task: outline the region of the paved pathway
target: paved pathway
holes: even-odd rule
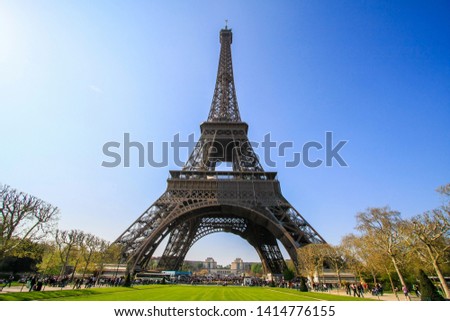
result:
[[[403,293],[404,292],[398,292],[398,298],[392,293],[384,293],[383,296],[374,296],[370,293],[366,293],[364,296],[366,298],[383,301],[406,301],[405,297]],[[339,295],[348,296],[345,291],[345,289],[336,290],[334,289],[332,290],[327,293]],[[420,301],[420,297],[418,299],[414,293],[410,293],[411,302],[412,301]]]
[[[30,290],[25,286],[12,286],[10,287],[5,287],[0,290],[0,295],[4,293],[19,292],[27,292]],[[68,290],[72,290],[74,286],[70,285],[63,288],[57,287],[51,287],[47,286],[42,289],[42,291],[55,291]]]

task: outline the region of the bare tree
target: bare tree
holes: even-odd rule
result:
[[[101,276],[103,272],[104,266],[107,263],[113,263],[118,264],[121,252],[121,246],[117,244],[113,245],[103,239],[99,239],[100,243],[98,245],[98,250],[95,254],[95,261],[98,265],[98,275]],[[100,283],[100,277],[97,277],[96,284]]]
[[[362,272],[364,269],[365,262],[364,257],[360,254],[363,252],[361,246],[361,238],[353,234],[349,234],[342,238],[340,247],[341,247],[346,258],[346,264],[348,268],[352,271],[355,277],[356,282],[356,275],[361,281],[362,277]]]
[[[398,211],[393,211],[388,207],[381,208],[370,208],[365,212],[357,213],[357,224],[356,229],[362,232],[366,238],[365,241],[371,244],[376,249],[388,255],[400,280],[402,287],[405,287],[406,285],[403,275],[400,269],[400,257],[405,254],[406,249],[404,241],[404,237],[401,232],[403,222]]]
[[[334,270],[337,276],[338,280],[338,284],[339,288],[342,284],[341,277],[341,272],[347,265],[347,257],[344,250],[341,246],[337,246],[329,245],[325,248],[326,255],[326,259],[330,264]]]
[[[395,290],[395,286],[391,274],[393,270],[392,262],[386,252],[379,250],[367,235],[357,236],[353,234],[349,234],[344,237],[341,242],[341,246],[347,257],[347,264],[360,279],[362,279],[362,273],[369,273],[372,277],[375,285],[377,282],[377,276],[381,274],[385,274],[388,276],[392,290],[399,301],[399,298]]]
[[[88,268],[92,261],[92,259],[95,253],[101,250],[102,244],[102,240],[101,240],[97,237],[91,234],[85,234],[85,236],[83,242],[82,251],[82,255],[84,259],[85,266],[84,266],[82,278],[84,278],[85,275]]]
[[[7,185],[0,185],[0,259],[10,253],[16,248],[22,245],[23,242],[28,241],[36,242],[43,239],[48,233],[54,229],[54,224],[57,221],[59,212],[58,208],[36,197],[16,190]]]
[[[449,264],[450,244],[450,183],[437,190],[446,197],[447,202],[439,208],[414,217],[410,220],[409,227],[408,239],[415,249],[418,255],[423,261],[431,263],[439,279],[447,298],[450,298],[450,291],[442,272],[442,265]]]
[[[322,271],[325,258],[324,250],[323,250],[326,245],[320,244],[310,244],[297,249],[297,259],[299,264],[300,272],[308,278],[309,278],[311,282],[314,282],[314,276]]]
[[[344,252],[349,253],[350,248],[351,256],[357,259],[359,266],[359,273],[364,272],[370,274],[372,277],[374,285],[377,283],[377,275],[385,273],[385,266],[390,262],[385,263],[387,258],[386,254],[373,246],[373,242],[366,236],[358,236],[351,234],[344,237],[341,244],[342,247],[345,248]]]
[[[58,248],[59,258],[60,256],[61,267],[60,276],[63,277],[66,272],[67,267],[69,262],[70,256],[73,252],[73,250],[77,248],[83,241],[85,235],[82,231],[76,230],[64,231],[66,230],[57,230],[55,236],[55,242]]]
[[[317,262],[318,266],[317,269],[319,276],[321,275],[323,285],[325,282],[325,277],[324,272],[325,262],[328,260],[330,244],[316,244],[314,245],[316,252]]]

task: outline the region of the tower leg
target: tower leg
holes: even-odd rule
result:
[[[263,265],[264,270],[273,274],[282,274],[287,267],[281,252],[278,245],[276,238],[265,228],[261,226],[255,225],[250,226],[246,237],[250,244],[254,246],[260,257]]]
[[[192,243],[196,233],[199,223],[198,219],[192,219],[179,224],[172,230],[172,231],[169,237],[169,240],[163,253],[161,259],[158,264],[158,270],[179,270],[182,266],[185,257]]]

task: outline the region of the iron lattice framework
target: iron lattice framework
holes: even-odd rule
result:
[[[293,262],[297,264],[296,249],[309,243],[324,243],[325,241],[283,196],[275,172],[265,172],[247,137],[248,125],[241,121],[236,97],[231,56],[232,31],[226,27],[220,31],[220,39],[221,47],[217,77],[212,104],[207,121],[201,124],[201,136],[195,148],[181,171],[171,171],[167,189],[160,198],[143,213],[115,242],[122,245],[122,261],[127,262],[130,270],[134,271],[147,267],[154,252],[164,238],[168,237],[168,242],[158,265],[159,269],[176,270],[180,268],[187,253],[194,243],[203,237],[212,233],[221,232],[233,233],[247,240],[256,250],[267,273],[280,274],[286,267],[277,240],[285,247]],[[232,171],[216,171],[216,166],[223,161],[232,165]]]

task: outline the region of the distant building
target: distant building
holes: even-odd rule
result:
[[[208,257],[203,263],[203,268],[208,270],[209,271],[217,269],[217,263],[212,257]]]
[[[236,258],[231,264],[231,272],[235,275],[241,275],[250,272],[252,264],[257,264],[254,262],[245,262],[240,258]]]
[[[242,259],[240,258],[236,258],[231,264],[231,270],[239,271],[243,271],[244,269],[244,263]]]
[[[251,266],[254,264],[262,264],[259,262],[246,262],[241,258],[237,258],[232,262],[224,267],[218,264],[213,257],[208,257],[203,261],[185,260],[183,264],[183,271],[197,273],[203,270],[207,270],[209,275],[214,276],[220,277],[237,276],[242,276],[251,272]],[[151,261],[153,269],[151,270],[157,271],[156,267],[160,258],[158,257],[153,257]],[[107,269],[112,271],[110,272],[116,273],[115,269],[111,266],[111,268]],[[119,271],[119,274],[123,275],[123,272]],[[118,267],[115,264],[114,267]]]
[[[244,262],[241,258],[237,258],[229,265],[225,267],[218,265],[216,261],[212,257],[208,257],[203,263],[203,269],[208,270],[209,275],[218,277],[241,276],[251,271],[251,266],[255,262]]]
[[[104,278],[111,278],[124,277],[126,276],[127,266],[126,264],[105,264],[99,269],[100,274],[99,277]]]

